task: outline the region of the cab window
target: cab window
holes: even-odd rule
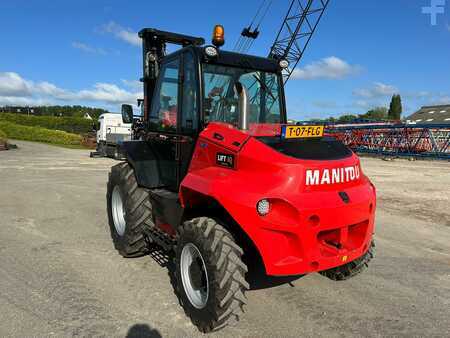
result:
[[[197,102],[198,96],[198,85],[196,72],[197,70],[193,54],[190,52],[186,52],[183,57],[184,69],[183,93],[182,106],[182,118],[181,127],[183,132],[188,133],[192,132],[197,130],[198,122]]]
[[[234,67],[228,67],[210,64],[203,64],[203,83],[205,96],[203,101],[205,118],[206,122],[219,121],[237,125],[239,116],[238,107],[238,103],[239,99],[234,89],[234,84],[238,81],[244,86],[247,91],[249,99],[249,122],[257,124],[272,123],[281,123],[280,82],[279,76],[275,73],[261,71],[257,71],[250,69]]]
[[[177,126],[178,98],[178,88],[179,66],[179,59],[170,61],[162,66],[159,77],[150,113],[150,128],[155,130],[172,132],[176,132]]]

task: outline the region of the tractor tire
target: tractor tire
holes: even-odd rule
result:
[[[152,215],[152,205],[150,201],[148,192],[144,189],[139,187],[135,178],[134,171],[129,164],[123,162],[112,167],[109,177],[107,188],[107,207],[110,231],[113,243],[116,250],[124,257],[138,257],[144,255],[148,252],[148,247],[144,232],[144,228],[154,226]]]
[[[321,271],[320,274],[332,280],[337,281],[341,281],[349,279],[361,273],[368,267],[368,263],[374,258],[375,252],[375,243],[376,242],[372,241],[367,252],[359,258],[353,261],[341,266],[327,270]]]
[[[113,159],[117,160],[121,160],[124,158],[121,155],[120,150],[119,152],[119,147],[116,145],[115,149],[114,147],[113,156],[112,154]]]
[[[177,244],[175,248],[175,276],[174,287],[180,303],[186,314],[198,328],[203,333],[219,330],[234,321],[238,321],[243,312],[247,300],[244,293],[250,288],[244,277],[248,268],[242,261],[243,250],[234,240],[231,234],[222,226],[213,219],[205,217],[200,217],[183,223],[177,231]]]

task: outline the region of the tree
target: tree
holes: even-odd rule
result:
[[[359,117],[354,115],[349,114],[347,115],[343,115],[338,118],[338,122],[341,123],[347,123],[352,122]]]
[[[388,113],[388,118],[391,120],[400,120],[402,111],[402,107],[401,96],[398,94],[394,94],[391,100],[390,107]]]
[[[358,116],[361,118],[373,120],[384,120],[388,118],[388,109],[384,107],[377,107],[368,111],[367,113]]]
[[[32,109],[32,113],[36,115],[58,116],[73,117],[83,117],[85,113],[89,113],[89,114],[95,121],[102,113],[109,113],[104,109],[76,105],[72,106],[37,106],[5,107],[0,107],[0,111],[11,112],[17,113],[18,112],[25,114]]]

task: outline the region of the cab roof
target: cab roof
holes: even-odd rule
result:
[[[275,73],[281,71],[277,60],[273,59],[238,53],[224,50],[218,49],[218,56],[214,58],[207,58],[204,52],[205,46],[205,41],[202,37],[197,37],[171,32],[163,31],[153,28],[144,28],[139,33],[139,37],[143,39],[144,45],[144,52],[146,52],[146,47],[152,46],[164,50],[167,43],[183,46],[182,48],[172,53],[165,56],[165,58],[170,58],[188,49],[192,50],[198,56],[200,61],[210,63],[251,69]]]
[[[194,46],[190,45],[165,56],[167,58],[173,57],[187,50],[191,50],[198,56],[200,61],[213,64],[251,69],[268,72],[277,73],[281,70],[278,62],[274,59],[266,58],[252,55],[244,54],[218,49],[218,56],[214,58],[208,58],[205,54],[204,47]]]
[[[219,64],[237,67],[254,69],[269,72],[278,72],[280,69],[278,62],[276,60],[247,54],[242,54],[234,52],[222,50],[219,50],[218,57],[210,61],[215,64]],[[204,56],[204,48],[200,47],[193,47],[200,55]],[[204,61],[208,62],[207,60]]]

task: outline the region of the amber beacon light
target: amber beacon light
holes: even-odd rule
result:
[[[221,25],[215,25],[213,32],[212,41],[213,45],[217,47],[219,47],[223,46],[225,42],[224,35],[224,27]]]

